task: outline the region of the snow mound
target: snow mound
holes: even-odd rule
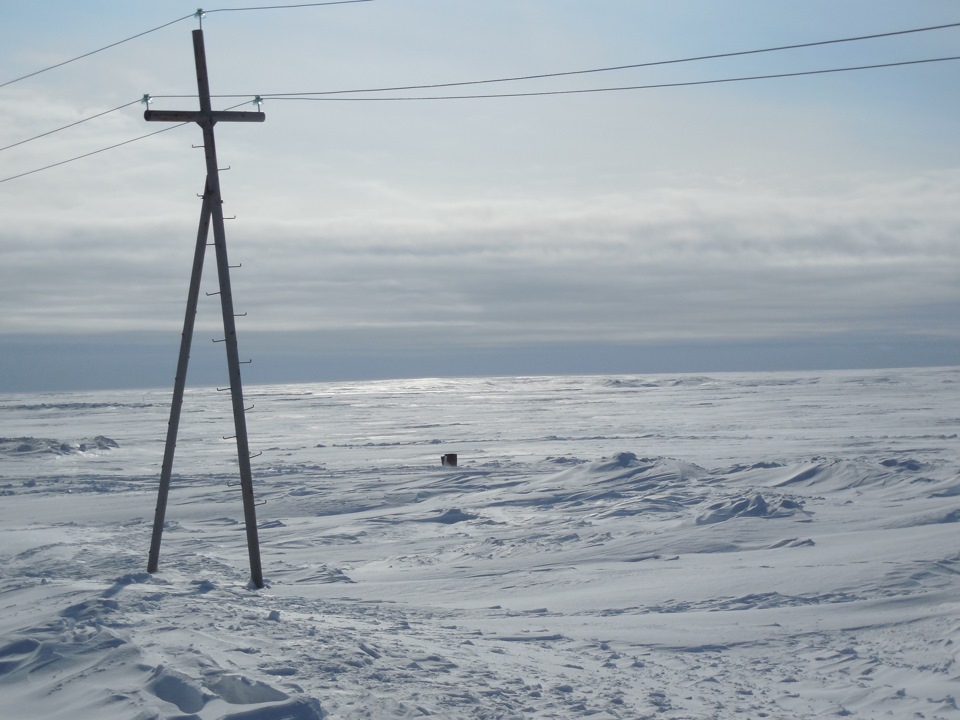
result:
[[[154,669],[145,689],[163,702],[175,706],[181,712],[195,718],[216,717],[220,720],[319,720],[325,716],[316,699],[300,697],[292,700],[289,695],[265,683],[237,674],[214,671],[199,681],[182,672],[163,666]],[[246,706],[245,708],[223,713],[227,706]]]
[[[876,461],[860,459],[828,459],[818,457],[804,463],[783,464],[772,462],[757,463],[748,467],[734,467],[727,472],[739,473],[740,479],[749,478],[758,485],[774,488],[799,488],[824,492],[864,489],[870,487],[892,487],[911,482],[922,482],[928,480],[921,473],[930,470],[930,465],[912,458],[893,458]]]
[[[58,708],[70,707],[74,717],[99,717],[108,708],[132,718],[143,705],[156,707],[161,712],[150,717],[188,717],[200,720],[320,720],[324,713],[318,700],[300,695],[295,698],[267,683],[215,668],[196,679],[188,673],[165,665],[150,666],[144,663],[140,649],[110,629],[99,626],[110,619],[105,616],[97,617],[90,603],[84,613],[63,613],[73,621],[25,629],[26,636],[15,639],[0,648],[0,684],[13,692],[7,707],[14,717],[57,716]],[[202,664],[208,666],[213,662],[208,658]]]
[[[223,674],[206,681],[206,686],[230,704],[256,704],[280,701],[289,699],[288,695],[262,682],[252,680],[242,675],[228,674]]]
[[[583,486],[594,484],[608,490],[614,488],[634,492],[648,490],[667,485],[680,485],[710,478],[711,474],[708,470],[691,463],[664,457],[642,458],[631,452],[621,452],[611,457],[583,464],[554,476],[558,483],[574,485],[576,480]]]
[[[453,508],[443,511],[435,516],[418,520],[421,522],[430,522],[444,524],[454,524],[477,519],[477,515],[464,512],[457,508]]]
[[[214,696],[205,692],[201,686],[183,673],[158,665],[146,687],[151,692],[162,701],[175,705],[182,713],[198,713]]]
[[[284,703],[232,713],[223,716],[221,720],[320,720],[325,717],[320,705],[316,700],[309,698],[299,698]]]
[[[108,450],[120,447],[114,439],[99,435],[93,438],[86,438],[70,442],[66,442],[49,438],[20,437],[14,438],[0,437],[0,456],[28,456],[42,454],[67,455],[79,452],[85,452],[101,450]]]
[[[713,378],[706,376],[686,376],[684,377],[662,377],[640,378],[615,378],[604,380],[601,385],[611,388],[636,389],[646,389],[680,387],[697,387],[712,384],[716,382]]]
[[[738,497],[714,503],[708,506],[707,511],[697,516],[695,521],[697,525],[704,525],[717,523],[743,517],[766,518],[788,517],[803,509],[801,502],[787,498],[782,498],[772,501],[767,501],[760,493]]]

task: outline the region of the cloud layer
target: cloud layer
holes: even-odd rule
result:
[[[861,185],[849,181],[845,192],[733,187],[676,188],[571,200],[490,198],[483,201],[440,202],[410,194],[403,215],[381,214],[372,202],[367,215],[291,222],[256,216],[228,223],[231,260],[244,265],[233,273],[237,303],[248,311],[248,330],[324,331],[352,328],[406,328],[412,334],[436,331],[478,344],[522,341],[612,341],[762,339],[862,330],[954,334],[957,330],[944,312],[958,303],[957,238],[960,216],[955,199],[960,188],[960,173],[943,172]],[[166,329],[180,325],[195,233],[186,216],[176,222],[149,218],[135,225],[102,217],[75,228],[58,226],[53,218],[34,222],[29,231],[4,229],[5,258],[0,274],[0,300],[10,310],[0,320],[2,332],[84,332]],[[205,290],[216,291],[213,251],[208,251]],[[216,311],[202,321],[217,324]]]

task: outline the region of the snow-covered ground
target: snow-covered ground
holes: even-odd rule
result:
[[[883,371],[618,377],[480,378],[248,387],[255,487],[266,589],[251,588],[240,497],[228,397],[212,389],[187,394],[158,574],[145,573],[168,411],[170,390],[0,396],[0,716],[7,718],[310,720],[317,718],[811,718],[958,718],[960,632],[960,368]],[[458,452],[459,467],[441,467],[441,454]]]

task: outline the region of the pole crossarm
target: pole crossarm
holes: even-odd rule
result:
[[[144,116],[145,121],[178,122],[215,123],[220,121],[233,122],[265,122],[265,113],[261,112],[227,111],[213,111],[209,112],[197,111],[180,111],[146,110]]]

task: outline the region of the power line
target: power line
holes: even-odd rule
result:
[[[288,96],[260,95],[275,100],[300,100],[338,102],[351,102],[421,101],[440,100],[477,99],[547,96],[655,89],[729,83],[758,80],[817,75],[941,62],[947,61],[960,60],[960,56],[936,58],[817,70],[694,81],[626,86],[531,92],[461,95],[429,96],[357,97],[332,97],[325,95],[318,97],[308,97],[309,93],[295,93]]]
[[[13,148],[18,146],[53,134],[120,110],[142,101],[138,99],[109,110],[104,111],[69,124],[37,135],[14,143],[4,147],[0,147],[0,152]]]
[[[130,144],[192,123],[185,122],[174,125],[134,138],[90,152],[65,160],[61,161],[39,168],[8,177],[0,179],[0,183],[6,182],[66,164],[88,157]],[[232,110],[248,103],[241,103],[225,109]]]
[[[960,27],[959,22],[890,32],[779,46],[768,48],[704,55],[677,59],[630,64],[598,68],[469,81],[361,89],[312,92],[260,94],[261,97],[307,95],[325,95],[429,89],[443,88],[551,78],[685,63],[768,53],[889,37]]]
[[[224,8],[201,11],[205,14],[220,12],[226,12],[255,10],[289,9],[294,8],[314,7],[334,5],[351,4],[365,2],[371,2],[374,0],[334,0],[326,2],[305,3],[297,4],[234,8]]]
[[[959,60],[959,56],[818,70],[682,82],[535,92],[432,96],[377,97],[330,97],[346,94],[457,87],[578,75],[751,55],[904,35],[960,27],[960,22],[904,30],[750,50],[590,69],[469,81],[348,90],[286,93],[261,93],[256,98],[269,97],[276,100],[349,101],[361,102],[382,101],[418,101],[549,96],[652,89],[717,84],[816,75]],[[192,17],[201,17],[204,13],[297,8],[360,3],[374,0],[334,0],[326,2],[240,8],[223,8],[207,11],[198,10],[194,15],[186,16],[96,50],[5,83],[1,87],[86,57]],[[144,139],[182,125],[177,125],[40,168],[0,180],[5,182],[94,155]],[[0,152],[81,124],[132,105],[138,101],[131,102],[1,148]],[[162,95],[153,97],[175,98],[192,96]],[[220,95],[215,97],[251,97],[247,95]]]
[[[167,127],[157,131],[128,140],[59,162],[12,176],[6,178],[0,179],[0,183],[6,182],[66,164],[132,143],[165,132],[181,127],[191,123],[185,122]]]
[[[202,9],[190,14],[99,48],[81,55],[4,82],[0,84],[1,88],[88,57],[114,47],[194,17],[201,18],[205,14],[220,12],[231,12],[249,10],[259,10],[286,9],[371,2],[375,0],[333,0],[326,2],[309,3],[239,8],[222,8],[204,11]]]
[[[334,102],[365,101],[417,101],[520,97],[580,94],[605,92],[639,90],[717,84],[757,80],[805,76],[924,64],[960,60],[960,56],[946,57],[849,67],[787,73],[760,75],[697,81],[629,86],[521,93],[486,94],[449,96],[391,97],[358,98],[354,97],[306,97],[302,95],[294,95],[290,97],[281,97],[271,96],[276,100],[305,100]],[[62,165],[126,145],[191,123],[182,123],[72,158],[6,178],[0,179],[2,183]],[[246,102],[231,106],[228,110],[248,104]]]
[[[0,88],[23,80],[88,57],[132,40],[157,31],[195,16],[192,14],[177,19],[113,43],[62,62],[49,66],[28,74],[5,82],[0,84]]]
[[[578,70],[504,77],[498,78],[465,81],[358,89],[284,93],[259,93],[259,97],[290,99],[296,96],[312,96],[433,89],[552,78],[651,67],[744,56],[815,47],[926,32],[960,27],[959,22],[888,32],[779,46],[767,48],[704,55],[675,59]],[[254,93],[213,95],[212,97],[223,98],[252,97]],[[197,97],[194,95],[151,95],[156,98],[179,99]]]
[[[551,78],[693,62],[766,53],[897,36],[960,27],[960,22],[904,30],[750,50],[590,69],[558,72],[469,81],[330,91],[285,93],[261,93],[258,97],[278,99],[294,99],[301,96],[322,96],[374,92],[432,89]],[[663,87],[716,83],[790,76],[809,73],[789,74],[686,83],[533,93],[523,93],[458,96],[439,96],[428,98],[388,98],[392,100],[463,99],[568,94]],[[238,8],[223,8],[206,11],[198,10],[196,14],[166,24],[127,39],[133,39],[180,21],[204,13],[256,10],[284,9],[370,2],[374,0],[335,0],[330,2]],[[43,137],[110,113],[131,105],[134,101],[127,104],[1,148],[0,152]],[[195,95],[154,95],[159,98],[189,98]],[[212,97],[224,98],[249,97],[253,94],[239,95],[217,95]],[[837,69],[823,72],[839,72],[845,69]],[[303,99],[323,99],[318,97],[304,97]],[[364,98],[351,98],[355,100],[375,100]],[[115,43],[107,48],[121,43]]]

